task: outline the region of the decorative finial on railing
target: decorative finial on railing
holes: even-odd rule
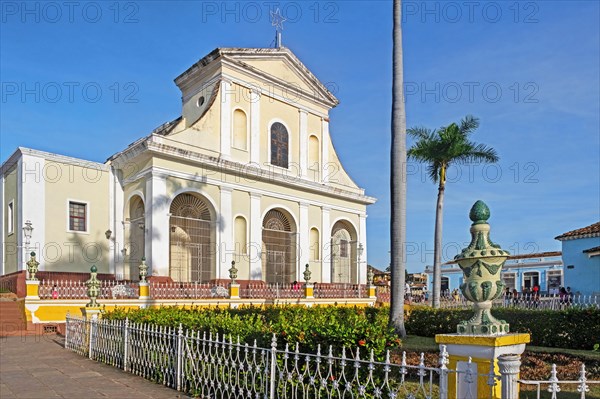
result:
[[[231,263],[231,267],[229,270],[229,276],[232,281],[230,282],[233,284],[237,283],[235,281],[236,277],[237,279],[237,274],[238,270],[235,266],[235,261],[232,261]]]
[[[140,281],[145,282],[148,271],[148,264],[147,266],[145,257],[142,257],[141,262],[141,263],[139,266],[139,271]]]
[[[99,306],[96,300],[100,293],[100,288],[101,284],[97,277],[97,269],[95,265],[93,265],[90,270],[90,279],[86,281],[87,290],[87,294],[91,301],[85,307],[97,307]]]
[[[26,263],[29,276],[28,280],[36,280],[38,279],[34,276],[38,271],[39,263],[36,259],[36,255],[35,252],[31,252],[30,255],[30,260]]]
[[[309,283],[311,279],[312,272],[309,269],[309,265],[308,262],[305,266],[305,270],[303,273],[304,279],[306,283]]]
[[[373,284],[374,274],[373,269],[370,267],[369,266],[367,273],[367,282],[370,286],[371,285]]]
[[[505,334],[509,332],[509,324],[492,316],[490,310],[492,306],[492,302],[503,294],[505,289],[505,284],[500,277],[501,270],[510,252],[500,248],[500,246],[492,242],[489,236],[490,226],[487,222],[490,216],[490,211],[487,205],[479,199],[472,207],[469,214],[472,223],[470,231],[472,237],[469,246],[465,248],[454,258],[464,273],[464,282],[460,287],[463,295],[470,301],[474,303],[473,307],[476,313],[467,321],[462,321],[457,327],[457,333],[462,334],[477,334],[490,335]]]

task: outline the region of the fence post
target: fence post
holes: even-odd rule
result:
[[[276,354],[277,350],[277,341],[276,336],[274,333],[271,344],[271,354],[270,377],[270,392],[269,399],[275,399],[276,377],[276,366],[277,358]]]
[[[95,324],[97,320],[96,318],[91,318],[89,321],[85,320],[90,323],[89,324],[89,340],[88,355],[89,359],[93,359],[93,349],[95,337]]]
[[[125,320],[124,325],[124,334],[123,343],[124,347],[123,356],[123,367],[124,371],[128,371],[128,358],[129,334],[129,327],[128,316]]]
[[[448,370],[447,366],[449,363],[449,355],[446,349],[446,345],[441,345],[441,350],[439,362],[440,364],[439,387],[440,393],[440,399],[448,399]]]
[[[69,330],[69,326],[70,314],[67,310],[67,313],[65,321],[65,337],[64,348],[68,348]]]
[[[182,370],[183,364],[183,330],[181,322],[178,329],[177,344],[177,371],[176,375],[177,381],[177,391],[181,391],[182,374],[183,374]]]
[[[501,399],[513,399],[519,397],[519,385],[517,380],[519,375],[521,362],[520,359],[520,355],[510,355],[500,355],[498,358],[498,365],[501,376]]]

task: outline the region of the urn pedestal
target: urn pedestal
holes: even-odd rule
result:
[[[473,305],[474,314],[471,318],[457,324],[457,334],[436,334],[436,343],[445,347],[449,355],[449,369],[458,371],[448,375],[449,389],[448,398],[474,398],[485,397],[500,398],[502,390],[501,384],[497,377],[499,373],[498,357],[504,355],[514,355],[518,359],[525,349],[526,343],[530,342],[530,334],[509,333],[509,325],[506,321],[495,318],[491,312],[493,301],[501,297],[505,289],[505,285],[501,278],[501,269],[510,254],[490,240],[490,226],[487,222],[490,216],[489,208],[481,201],[477,201],[470,210],[469,216],[472,222],[470,230],[472,241],[454,258],[464,273],[464,281],[460,288],[462,293]]]

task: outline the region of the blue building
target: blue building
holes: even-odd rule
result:
[[[570,286],[573,293],[580,293],[584,295],[600,295],[600,222],[588,226],[567,232],[554,238],[562,242],[562,255],[565,268],[565,286]]]
[[[504,282],[511,290],[515,289],[520,292],[529,292],[535,285],[539,285],[541,293],[558,294],[560,287],[564,286],[563,266],[563,262],[560,251],[546,252],[522,255],[514,255],[509,257],[502,269],[501,277]],[[441,282],[443,294],[447,294],[455,289],[458,289],[463,282],[464,277],[462,271],[454,261],[442,264],[442,278]],[[427,265],[425,272],[427,274],[428,286],[431,292],[433,288],[432,267]]]

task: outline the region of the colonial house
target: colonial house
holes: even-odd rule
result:
[[[206,281],[228,277],[232,261],[236,262],[239,279],[285,282],[300,281],[306,264],[310,267],[313,282],[365,283],[367,269],[366,206],[375,202],[348,176],[335,151],[330,132],[329,112],[339,101],[288,48],[217,48],[174,79],[181,92],[182,114],[100,163],[25,148],[18,148],[0,167],[0,218],[3,222],[0,275],[23,270],[31,250],[37,252],[41,271],[87,272],[94,263],[100,272],[126,279],[138,279],[138,264],[145,258],[154,276],[169,276],[175,281]]]
[[[595,295],[600,296],[600,222],[588,226],[567,232],[554,238],[562,242],[563,259],[565,266],[565,285],[571,286],[572,292],[579,292],[584,295]]]
[[[563,263],[560,251],[554,252],[547,252],[509,256],[504,265],[501,272],[501,279],[511,290],[515,289],[520,292],[525,291],[529,291],[536,285],[539,287],[541,292],[551,294],[558,294],[560,287],[564,286]],[[463,281],[464,277],[462,271],[454,261],[442,264],[442,280],[441,278],[442,291],[447,293],[459,288]],[[432,268],[427,265],[425,272],[428,277],[429,290],[433,288]]]

